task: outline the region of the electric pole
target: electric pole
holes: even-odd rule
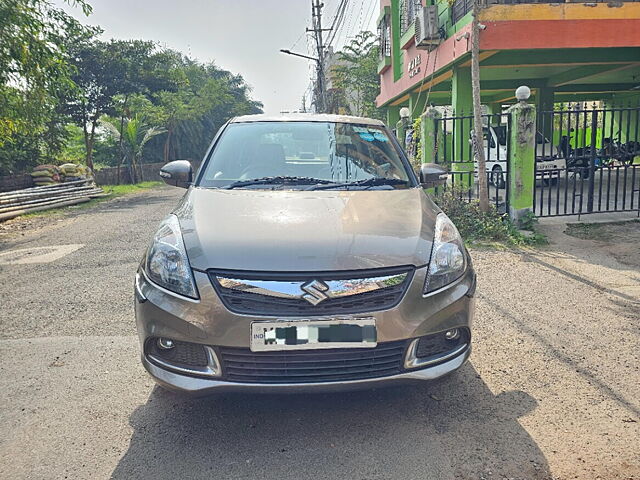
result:
[[[307,30],[314,33],[317,51],[317,60],[315,99],[316,111],[323,114],[326,110],[326,89],[324,67],[324,47],[323,43],[322,14],[322,9],[324,5],[320,0],[312,0],[312,28]]]

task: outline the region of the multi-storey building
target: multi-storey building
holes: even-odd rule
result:
[[[482,100],[490,112],[514,100],[514,89],[520,85],[528,85],[532,91],[532,98],[539,107],[551,108],[554,102],[603,100],[607,102],[640,98],[640,2],[629,1],[589,2],[530,0],[491,0],[481,8],[480,61]],[[472,0],[381,0],[379,23],[381,54],[378,71],[381,79],[381,90],[377,100],[378,107],[387,107],[389,125],[398,122],[400,107],[407,106],[413,118],[419,117],[426,104],[451,105],[455,114],[470,113],[472,108],[470,67]],[[438,37],[429,49],[418,49],[415,42],[416,18],[423,7],[436,6]]]

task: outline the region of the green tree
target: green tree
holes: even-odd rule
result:
[[[377,69],[379,50],[376,37],[371,31],[362,31],[347,45],[338,54],[339,63],[331,68],[330,75],[333,75],[334,82],[340,91],[335,93],[337,108],[344,107],[353,115],[369,117],[382,119],[383,115],[381,110],[376,107],[375,99],[379,92],[380,85]]]
[[[112,40],[108,42],[97,41],[79,42],[72,47],[74,72],[72,79],[78,87],[77,95],[67,98],[67,111],[76,124],[83,128],[86,152],[86,164],[93,169],[93,152],[96,136],[96,129],[102,115],[116,115],[116,97],[120,96],[123,102],[122,112],[126,111],[129,97],[138,92],[149,92],[151,88],[175,88],[171,76],[172,70],[160,67],[165,59],[154,55],[155,46],[153,42],[137,40]],[[124,114],[119,125],[122,130],[124,122]]]
[[[84,27],[61,9],[53,6],[47,0],[1,0],[0,5],[0,172],[24,169],[38,162],[42,157],[50,158],[63,146],[66,133],[64,126],[66,119],[59,109],[61,99],[74,89],[68,57],[68,45],[71,40],[96,34],[97,28]],[[88,4],[81,0],[68,0],[69,4],[81,6],[87,15],[90,11]]]
[[[262,112],[261,104],[249,98],[250,90],[242,77],[221,69],[212,64],[202,64],[183,57],[181,71],[184,76],[178,83],[178,91],[160,91],[152,96],[153,105],[143,110],[146,117],[160,119],[157,123],[163,125],[167,131],[162,148],[162,157],[165,162],[178,158],[201,158],[209,144],[215,131],[233,116]]]
[[[123,158],[125,158],[130,169],[132,181],[136,184],[138,180],[138,175],[137,170],[140,164],[145,146],[152,138],[166,132],[160,127],[147,125],[142,117],[135,115],[133,118],[126,120],[124,127],[121,131],[119,124],[109,119],[104,119],[101,123],[114,138],[119,141],[123,151]],[[140,179],[143,180],[142,175],[142,171],[140,168]]]

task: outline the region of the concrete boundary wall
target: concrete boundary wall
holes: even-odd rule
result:
[[[112,185],[118,183],[117,167],[110,167],[108,168],[104,168],[95,172],[95,180],[98,185]],[[142,164],[142,179],[137,179],[140,181],[160,181],[161,177],[159,175],[160,168],[164,165],[164,162],[144,164]],[[120,184],[128,184],[132,183],[128,168],[120,168]],[[193,167],[195,173],[199,167],[201,162],[199,161],[190,161]],[[140,168],[138,171],[138,175],[140,175]]]
[[[5,192],[29,188],[34,186],[31,175],[28,173],[22,174],[4,176],[0,176],[0,192]],[[118,183],[117,167],[104,168],[95,172],[95,180],[98,185],[112,185]],[[144,181],[160,181],[159,170],[164,165],[163,161],[159,163],[142,164],[142,175]],[[129,171],[126,167],[122,167],[120,173],[120,184],[132,184]],[[195,174],[201,163],[200,161],[191,161]]]

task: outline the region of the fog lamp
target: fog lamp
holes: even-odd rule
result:
[[[456,328],[457,329],[452,329],[445,332],[445,338],[448,340],[453,340],[457,339],[460,335],[460,333],[458,329]]]
[[[173,340],[166,338],[159,338],[157,342],[158,347],[163,350],[169,350],[173,348],[174,348],[175,344]]]

